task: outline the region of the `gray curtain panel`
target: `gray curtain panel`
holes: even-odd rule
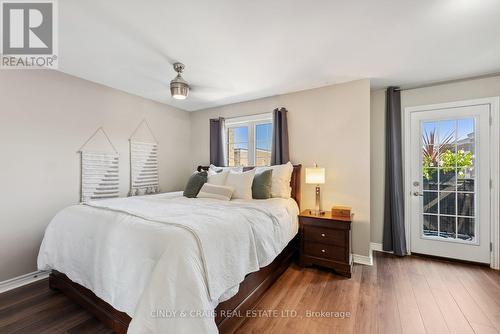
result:
[[[404,217],[404,201],[402,147],[401,101],[399,88],[394,87],[388,87],[386,94],[386,163],[385,186],[384,228],[383,237],[383,250],[388,251],[393,251],[395,255],[403,256],[407,254],[405,230]]]
[[[210,163],[216,166],[225,166],[224,147],[223,135],[224,127],[224,118],[220,117],[216,119],[210,119]]]
[[[290,161],[289,154],[289,140],[288,136],[287,115],[287,110],[284,108],[278,108],[273,110],[273,125],[272,142],[271,161],[271,165],[277,165],[284,164]]]

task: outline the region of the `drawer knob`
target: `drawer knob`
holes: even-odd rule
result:
[[[321,237],[325,237],[325,234],[323,233],[322,232]]]
[[[321,252],[324,253],[326,252],[325,249],[322,249]]]

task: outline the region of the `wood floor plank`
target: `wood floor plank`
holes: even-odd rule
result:
[[[0,318],[0,331],[4,328],[6,328],[19,322],[23,322],[27,319],[34,319],[39,318],[41,314],[45,314],[49,310],[56,309],[60,307],[61,308],[70,303],[70,302],[64,295],[60,294],[48,299],[49,294],[44,300],[36,300],[31,304],[26,304],[20,305],[23,307],[14,307],[11,309],[4,310],[9,312],[3,312],[3,314]]]
[[[16,304],[24,302],[33,298],[37,295],[43,294],[54,293],[48,289],[47,283],[47,279],[44,279],[16,289],[5,292],[0,295],[0,312],[6,308],[10,308]]]
[[[496,294],[490,290],[484,290],[489,287],[483,285],[484,282],[477,277],[472,275],[469,271],[470,269],[466,266],[454,266],[450,264],[448,266],[451,272],[455,273],[462,283],[464,287],[478,306],[486,316],[497,331],[500,331],[500,306],[496,300]],[[480,324],[485,324],[472,320],[470,321]]]
[[[52,305],[41,311],[34,314],[31,317],[25,318],[21,321],[6,326],[1,328],[0,332],[5,333],[14,334],[37,333],[50,328],[55,327],[62,321],[73,316],[82,310],[77,304],[73,303],[67,299],[64,303]]]
[[[426,331],[414,293],[413,288],[411,284],[409,275],[403,266],[402,262],[408,260],[394,257],[390,264],[391,270],[395,277],[393,281],[395,285],[396,295],[400,319],[402,332],[406,334],[415,334],[426,333]]]
[[[445,265],[443,263],[435,261],[428,261],[423,268],[427,282],[443,316],[451,333],[464,334],[473,334],[474,330],[465,317],[449,290],[448,282],[444,281],[439,273],[440,267]]]
[[[360,281],[359,298],[356,312],[354,333],[358,333],[362,334],[369,333],[378,333],[379,324],[378,322],[377,309],[380,305],[377,305],[378,298],[377,277],[377,261],[375,261],[373,266],[360,266],[362,272]]]
[[[448,333],[450,332],[434,297],[431,292],[425,276],[422,269],[424,269],[419,267],[425,265],[425,261],[421,259],[411,259],[407,259],[413,262],[411,266],[416,269],[409,276],[410,283],[412,287],[418,307],[418,309],[427,333]],[[403,308],[400,312],[407,312]]]
[[[355,265],[351,279],[347,279],[330,271],[317,268],[303,268],[293,264],[267,292],[256,305],[256,310],[297,311],[297,317],[258,317],[248,319],[237,332],[238,334],[257,333],[303,334],[350,333],[356,334],[375,333],[421,333],[500,334],[500,273],[487,268],[414,257],[399,258],[389,254],[374,252],[374,266]],[[112,334],[109,329],[61,293],[53,292],[47,288],[49,283],[45,280],[0,295],[0,333],[4,334],[63,334]],[[306,311],[343,311],[351,313],[351,317],[342,319],[322,316],[304,317]]]
[[[309,290],[310,284],[314,281],[316,274],[315,270],[305,270],[299,285],[293,288],[293,292],[289,292],[286,299],[282,300],[277,309],[278,311],[287,310],[296,310],[299,308],[300,302],[304,294]],[[288,333],[287,324],[289,324],[290,319],[283,317],[278,317],[276,318],[266,318],[269,328],[269,333],[280,333],[278,334]],[[302,330],[305,331],[305,328]],[[259,309],[258,307],[255,309]]]
[[[360,283],[362,271],[361,266],[356,266],[353,270],[351,279],[341,278],[337,283],[340,288],[340,293],[334,298],[326,299],[327,303],[322,305],[322,310],[334,312],[330,315],[322,316],[313,319],[321,323],[331,326],[334,333],[353,333],[355,325],[359,295]],[[343,316],[343,314],[347,314],[348,312],[350,316]]]
[[[39,327],[37,330],[39,330],[38,334],[66,334],[69,330],[73,328],[79,324],[84,322],[88,320],[88,319],[92,317],[91,315],[84,312],[80,309],[75,309],[75,310],[72,316],[65,316],[64,320],[59,320],[53,322],[51,326],[47,326],[47,327],[41,331]]]
[[[308,311],[321,311],[320,305],[320,298],[325,292],[328,281],[332,279],[330,273],[326,271],[316,271],[312,272],[314,276],[301,299],[300,300],[295,309],[289,309],[288,305],[284,311],[293,311],[297,312],[297,316],[286,319],[286,324],[280,332],[297,333],[305,333],[309,327],[309,323],[314,320],[305,316]],[[285,313],[284,318],[288,315]]]
[[[497,334],[498,332],[494,327],[478,324],[471,322],[470,324],[476,334]]]
[[[482,290],[488,293],[497,304],[500,308],[500,286],[495,282],[487,275],[485,275],[483,268],[475,267],[464,267],[463,273],[468,275],[471,280],[478,283]]]
[[[443,264],[436,268],[442,280],[446,282],[449,291],[456,303],[471,326],[475,330],[473,324],[490,327],[494,326],[469,293],[466,288],[462,283],[458,276],[458,274],[454,269],[455,267],[460,268],[464,265],[449,263],[441,263]]]
[[[394,277],[391,271],[390,263],[395,257],[391,255],[383,253],[381,253],[377,258],[379,270],[377,280],[379,282],[378,287],[379,291],[378,298],[378,316],[380,320],[380,325],[378,333],[382,334],[389,333],[402,333],[401,321],[400,319],[396,293],[394,289]]]
[[[294,279],[286,282],[286,286],[281,285],[281,289],[276,289],[276,286],[280,287],[280,285],[274,285],[259,302],[255,309],[258,310],[284,310],[293,307],[298,304],[302,295],[308,287],[309,283],[314,277],[314,269],[301,270],[297,267],[296,275],[293,275]],[[281,328],[281,324],[273,319],[266,317],[256,317],[248,320],[236,333],[260,333],[265,330],[270,333],[275,332],[279,332]],[[247,323],[251,323],[251,327],[247,327]],[[294,265],[287,270],[290,271],[290,268],[294,268]]]
[[[488,277],[489,280],[499,287],[500,287],[500,270],[492,270],[488,268],[484,267],[482,267],[481,270],[484,275]]]
[[[69,334],[84,334],[88,333],[103,334],[112,334],[112,331],[104,326],[98,319],[94,317],[91,317],[86,320],[71,328],[66,332]]]

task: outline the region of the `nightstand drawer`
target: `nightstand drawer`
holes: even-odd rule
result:
[[[304,254],[315,257],[320,258],[339,261],[345,261],[345,248],[336,246],[318,243],[310,242],[304,242]]]
[[[345,247],[346,243],[346,232],[342,230],[308,226],[304,226],[304,239],[310,241],[339,246],[340,247]]]

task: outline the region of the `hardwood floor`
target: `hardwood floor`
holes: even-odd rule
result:
[[[375,263],[372,267],[355,265],[352,278],[347,279],[319,269],[291,266],[269,290],[257,305],[254,313],[259,316],[250,319],[238,330],[237,334],[252,333],[474,333],[500,333],[500,272],[478,266],[445,262],[416,256],[399,258],[383,253],[375,253]],[[47,281],[42,281],[0,295],[0,333],[111,333],[99,321],[61,294],[49,290]],[[329,316],[318,312],[332,312]]]
[[[43,333],[51,334],[64,333],[69,333],[73,334],[82,333],[91,333],[108,334],[112,332],[106,328],[95,318],[66,297],[61,293],[51,291],[48,286],[48,278],[23,287],[0,294],[0,333],[5,334],[10,333],[14,334]]]

